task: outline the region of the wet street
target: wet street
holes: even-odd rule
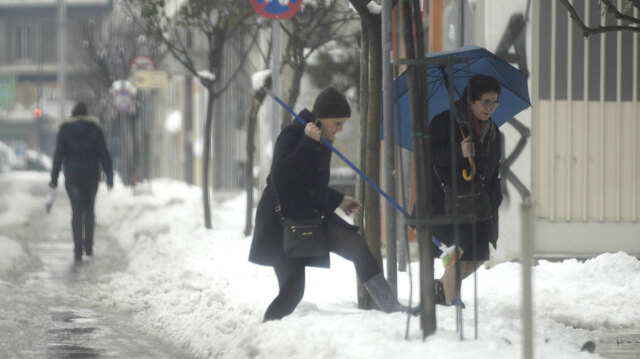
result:
[[[20,243],[29,255],[29,262],[23,266],[27,270],[6,272],[2,278],[16,295],[17,302],[7,302],[8,298],[0,299],[0,356],[4,359],[17,358],[181,358],[186,357],[170,344],[139,329],[131,322],[130,314],[95,305],[85,298],[93,287],[108,278],[109,274],[124,269],[126,265],[126,254],[122,252],[97,219],[94,259],[75,263],[73,257],[70,223],[70,207],[64,189],[58,189],[58,198],[50,214],[45,213],[44,200],[47,192],[46,183],[23,183],[5,182],[0,184],[0,212],[15,210],[12,205],[1,201],[3,191],[27,191],[43,199],[41,206],[35,206],[25,219],[9,225],[0,224],[0,234]]]
[[[599,354],[608,359],[640,359],[640,327],[636,327],[597,333],[598,339],[594,341],[596,347],[594,352]]]

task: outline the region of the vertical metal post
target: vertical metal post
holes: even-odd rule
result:
[[[194,163],[193,148],[193,75],[188,71],[185,76],[184,113],[184,159],[184,179],[189,184],[194,184],[194,171],[193,167]],[[192,45],[192,33],[188,28],[186,31],[186,45],[187,49],[191,49]]]
[[[521,236],[521,250],[522,272],[522,329],[523,359],[533,359],[533,327],[532,274],[532,253],[533,251],[531,229],[532,231],[531,220],[531,203],[529,198],[525,198],[521,206],[521,219],[522,223]]]
[[[586,222],[588,218],[588,193],[589,195],[588,186],[588,165],[588,145],[589,123],[589,78],[589,47],[590,41],[586,39],[584,41],[585,46],[583,59],[584,63],[583,78],[583,117],[584,121],[582,139],[583,143],[582,150],[583,157],[582,188],[582,196],[583,200],[582,207],[582,220]],[[585,13],[584,18],[586,24],[588,22],[590,14],[590,5],[587,1],[585,4]]]
[[[616,75],[616,107],[615,126],[616,130],[615,134],[616,138],[616,148],[615,165],[616,170],[614,175],[615,179],[615,218],[616,222],[620,222],[621,218],[621,204],[622,200],[621,195],[622,178],[621,167],[622,146],[621,141],[622,107],[621,99],[622,87],[622,32],[618,31],[616,34],[616,50],[617,54]],[[618,0],[618,8],[622,8],[622,0]],[[620,27],[622,25],[622,21],[618,19],[617,23]]]
[[[602,34],[600,37],[600,94],[599,105],[599,114],[598,121],[600,125],[599,128],[599,141],[598,145],[599,161],[599,186],[598,193],[599,199],[598,203],[599,209],[599,220],[604,222],[604,189],[605,191],[604,182],[604,138],[605,128],[604,124],[605,114],[605,69],[606,71],[605,62],[605,39],[606,35]],[[601,15],[601,20],[600,24],[602,27],[606,25],[605,17]]]
[[[58,33],[57,31],[58,39],[57,53],[58,67],[58,81],[57,85],[58,87],[59,111],[59,115],[60,121],[63,121],[66,115],[65,113],[66,95],[66,5],[65,0],[58,0]]]
[[[392,74],[391,70],[392,44],[391,18],[392,6],[392,0],[382,0],[382,75],[383,97],[384,149],[383,167],[384,173],[385,190],[390,197],[395,199],[395,178],[394,173],[395,167],[394,148],[395,136],[394,131]],[[385,208],[385,231],[387,266],[387,279],[393,290],[397,295],[397,251],[396,228],[396,216],[395,209],[390,201],[386,201]]]
[[[638,219],[638,209],[637,211],[638,203],[637,197],[638,185],[638,170],[637,172],[638,164],[638,121],[632,121],[632,148],[637,149],[632,152],[632,183],[634,184],[632,188],[632,213],[631,220],[635,223]],[[638,119],[638,65],[638,33],[633,33],[633,55],[632,64],[634,64],[632,72],[633,73],[632,106],[633,119]],[[634,17],[638,18],[638,10],[637,7],[634,11]]]
[[[567,67],[567,120],[566,124],[567,128],[566,133],[566,172],[567,170],[565,196],[566,204],[566,213],[565,218],[567,222],[571,221],[572,213],[572,168],[573,164],[572,157],[572,149],[573,133],[572,129],[573,119],[572,83],[573,47],[573,43],[572,39],[573,33],[573,21],[571,17],[567,17],[567,24],[568,28],[567,41],[568,46]],[[573,0],[569,0],[571,4]]]
[[[280,25],[278,20],[272,20],[272,68],[271,72],[272,76],[272,92],[274,96],[279,96],[280,91]],[[274,143],[280,131],[280,106],[272,100],[271,104],[272,128],[272,138]]]
[[[551,6],[551,90],[551,113],[549,117],[550,121],[549,128],[549,141],[550,139],[549,149],[549,218],[552,222],[555,221],[556,191],[555,180],[556,146],[556,133],[555,129],[556,123],[556,88],[555,84],[556,76],[556,25],[557,11],[555,2],[553,2]]]

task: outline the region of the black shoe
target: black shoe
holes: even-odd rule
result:
[[[443,283],[439,280],[434,280],[434,290],[435,302],[437,305],[448,306],[456,306],[460,307],[464,310],[466,308],[465,304],[458,298],[455,299],[449,303],[446,302],[446,298],[445,296]]]
[[[464,309],[466,308],[465,304],[460,300],[462,299],[456,298],[448,305],[450,306],[454,306],[462,308],[460,309]]]
[[[420,305],[418,305],[414,307],[407,307],[406,312],[412,316],[417,316],[421,314],[422,312],[422,306]]]
[[[82,260],[82,254],[75,254],[74,257],[75,262],[81,262]]]
[[[443,283],[439,280],[438,279],[434,280],[434,288],[435,304],[440,305],[447,306],[449,305],[446,301]]]

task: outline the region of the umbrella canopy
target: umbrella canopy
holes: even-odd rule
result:
[[[499,126],[511,119],[517,114],[530,106],[530,102],[527,82],[528,76],[524,73],[487,50],[476,46],[467,46],[451,51],[427,54],[427,59],[440,59],[445,60],[451,57],[462,57],[468,60],[468,73],[467,69],[467,63],[462,62],[452,65],[454,101],[458,100],[461,96],[469,78],[479,74],[494,77],[501,85],[500,105],[496,109],[492,116],[493,121]],[[411,123],[406,71],[394,79],[394,117],[396,131],[395,136],[396,143],[407,149],[412,150]],[[450,107],[449,92],[447,85],[448,69],[447,65],[435,64],[426,65],[429,106],[429,120]]]

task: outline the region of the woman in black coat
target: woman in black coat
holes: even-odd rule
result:
[[[88,256],[93,256],[93,237],[95,221],[94,208],[100,173],[100,162],[107,178],[107,185],[110,190],[113,185],[113,176],[112,163],[98,119],[88,115],[87,108],[84,103],[79,103],[72,109],[72,117],[62,123],[58,134],[51,175],[50,187],[56,188],[59,172],[64,163],[65,187],[70,199],[72,210],[72,230],[74,242],[74,253],[76,261],[82,260],[83,252]]]
[[[286,255],[283,248],[283,227],[280,216],[276,211],[276,192],[280,203],[282,216],[303,219],[323,214],[325,238],[330,251],[354,262],[357,274],[380,308],[386,312],[405,311],[406,307],[398,303],[383,275],[381,269],[364,240],[357,232],[358,228],[347,223],[334,213],[338,207],[349,216],[361,207],[358,201],[329,187],[331,150],[321,141],[321,137],[332,143],[351,115],[350,107],[344,96],[331,86],[318,95],[311,112],[305,109],[298,115],[308,123],[304,126],[296,120],[283,129],[276,141],[273,160],[267,184],[257,208],[254,234],[249,257],[250,262],[274,267],[280,290],[278,295],[272,302],[265,313],[264,320],[280,319],[294,311],[304,294],[306,266],[329,267],[329,255],[304,258],[291,258]]]
[[[498,105],[501,91],[499,83],[492,77],[477,75],[470,79],[468,87],[464,91],[460,100],[455,103],[453,110],[447,110],[434,117],[429,126],[432,143],[432,161],[433,165],[432,192],[434,214],[439,215],[445,214],[445,204],[443,187],[452,185],[451,170],[450,120],[454,120],[456,169],[458,188],[462,191],[472,186],[476,188],[484,187],[488,193],[491,218],[460,226],[460,247],[463,252],[460,259],[461,279],[469,276],[485,261],[489,259],[489,244],[496,246],[498,235],[498,209],[502,201],[499,176],[501,153],[501,135],[491,116]],[[443,305],[458,305],[465,307],[456,293],[455,278],[455,266],[449,265],[445,270],[443,277],[435,282],[436,302]],[[454,246],[453,225],[436,225],[433,233],[440,241],[448,246]],[[472,234],[474,226],[476,231],[475,254]],[[472,161],[475,167],[475,174],[473,168]]]

